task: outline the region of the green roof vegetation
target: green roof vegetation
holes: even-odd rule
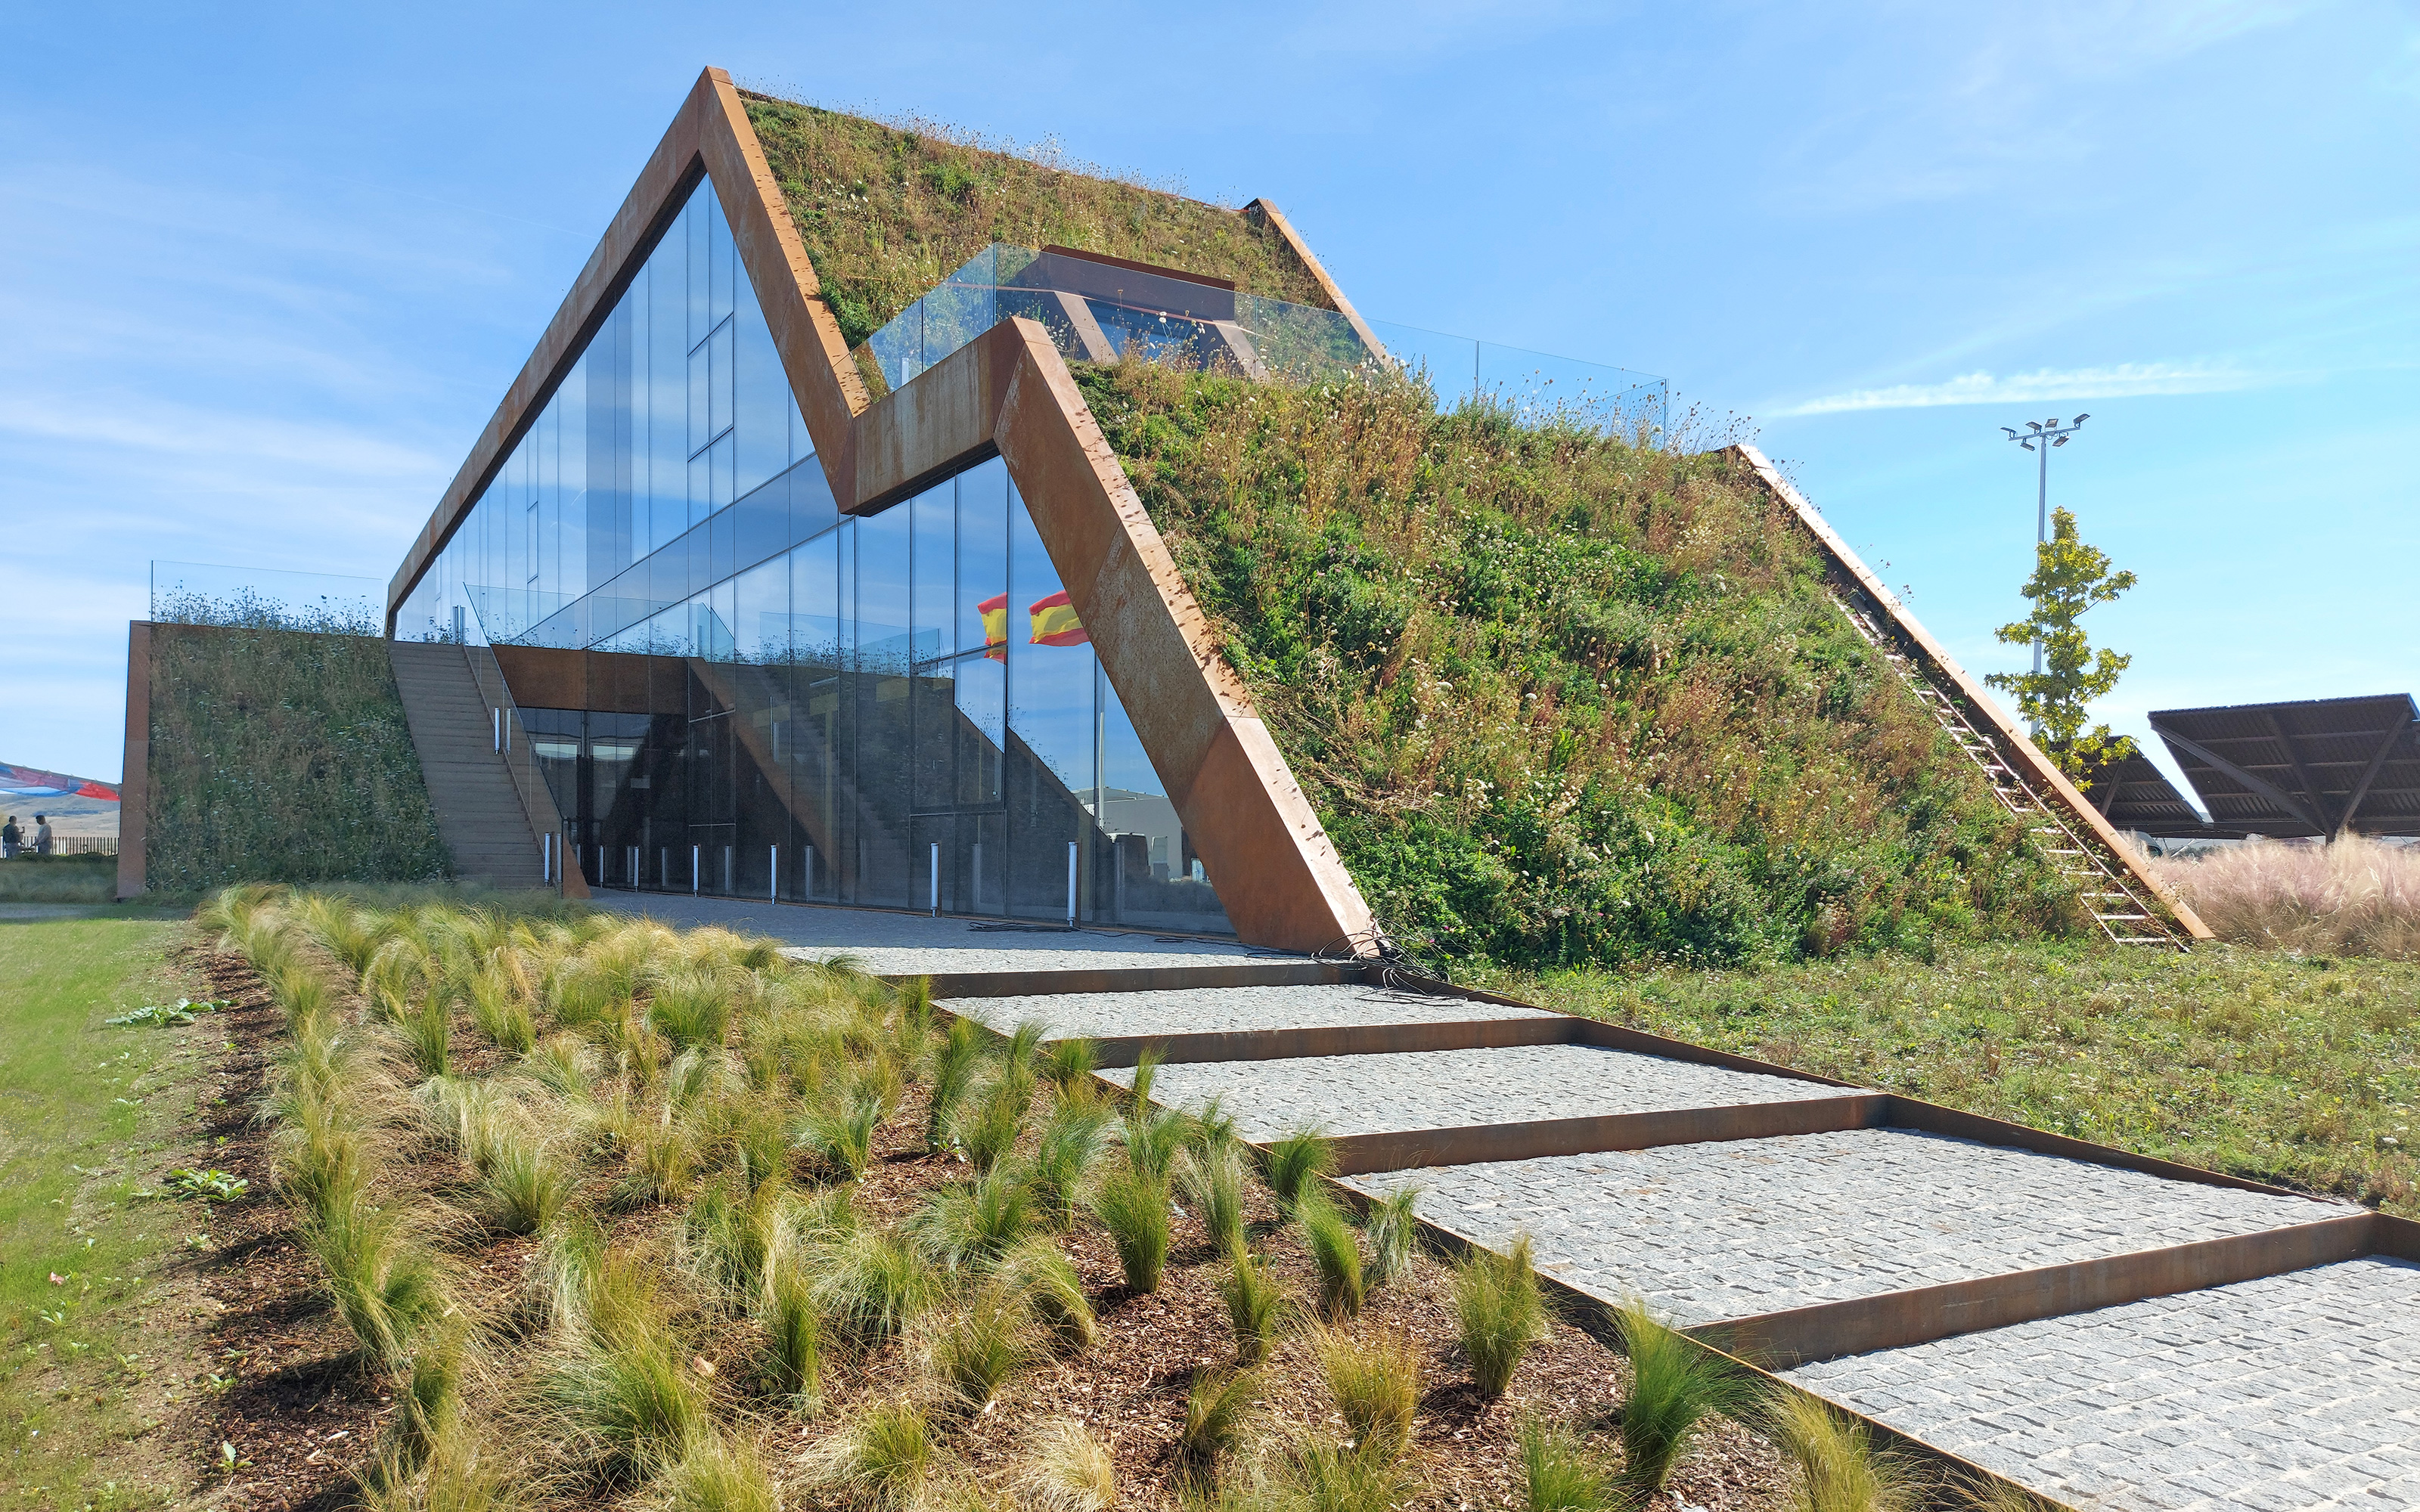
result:
[[[1233,208],[1195,200],[1091,167],[1060,167],[985,146],[960,131],[928,122],[891,124],[749,94],[747,111],[846,342],[853,347],[989,244],[1060,245],[1233,280],[1245,292],[1323,308],[1328,303],[1307,269],[1276,232]]]
[[[1133,363],[1078,370],[1084,393],[1360,887],[1383,921],[1408,941],[1503,963],[1742,963],[2088,929],[2072,889],[1827,597],[1818,553],[1785,510],[1724,456],[1638,448],[1556,419],[1531,424],[1482,404],[1442,412],[1414,385],[1279,387]]]
[[[392,882],[436,880],[446,874],[447,859],[384,642],[365,625],[313,623],[309,625],[158,624],[151,633],[147,886],[154,892],[189,893],[239,881]]]

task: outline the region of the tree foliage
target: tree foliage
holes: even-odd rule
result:
[[[2131,656],[2091,645],[2079,621],[2093,606],[2112,602],[2137,584],[2133,571],[2114,571],[2107,554],[2081,540],[2073,513],[2062,508],[2053,512],[2053,538],[2039,545],[2036,569],[2020,591],[2033,607],[2025,619],[1998,627],[1995,638],[2006,645],[2042,644],[2042,671],[1988,675],[1987,684],[2015,693],[2021,714],[2036,730],[2036,740],[2071,777],[2086,778],[2133,752],[2131,738],[2114,734],[2105,723],[2084,729],[2088,703],[2110,693],[2131,662]]]

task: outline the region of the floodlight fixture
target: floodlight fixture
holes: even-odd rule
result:
[[[2082,413],[2063,427],[2055,415],[2045,422],[2025,422],[2028,433],[2022,435],[2010,426],[2001,426],[2008,439],[2018,443],[2024,451],[2038,453],[2038,501],[2037,561],[2041,547],[2047,541],[2047,455],[2050,450],[2064,446],[2074,432],[2090,415]],[[2042,671],[2043,645],[2038,636],[2034,642],[2034,671],[2037,675]]]

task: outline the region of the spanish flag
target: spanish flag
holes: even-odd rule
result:
[[[1031,607],[1031,643],[1063,647],[1089,643],[1089,636],[1073,608],[1068,593],[1063,591],[1034,602]]]
[[[979,602],[977,607],[983,625],[985,640],[985,656],[989,659],[1003,662],[1006,658],[1007,632],[1007,596],[1004,593]]]

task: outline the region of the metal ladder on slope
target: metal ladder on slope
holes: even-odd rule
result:
[[[2188,944],[2157,906],[2088,833],[2081,833],[2060,806],[2045,801],[2027,779],[2002,758],[1996,747],[1977,729],[1959,702],[1941,691],[1916,660],[1904,654],[1859,597],[1845,599],[1836,593],[1831,597],[1860,636],[1896,671],[1958,747],[1981,773],[1997,799],[2021,822],[2061,872],[2078,884],[2078,892],[2099,927],[2114,944],[2130,947],[2162,947],[2183,951]]]

